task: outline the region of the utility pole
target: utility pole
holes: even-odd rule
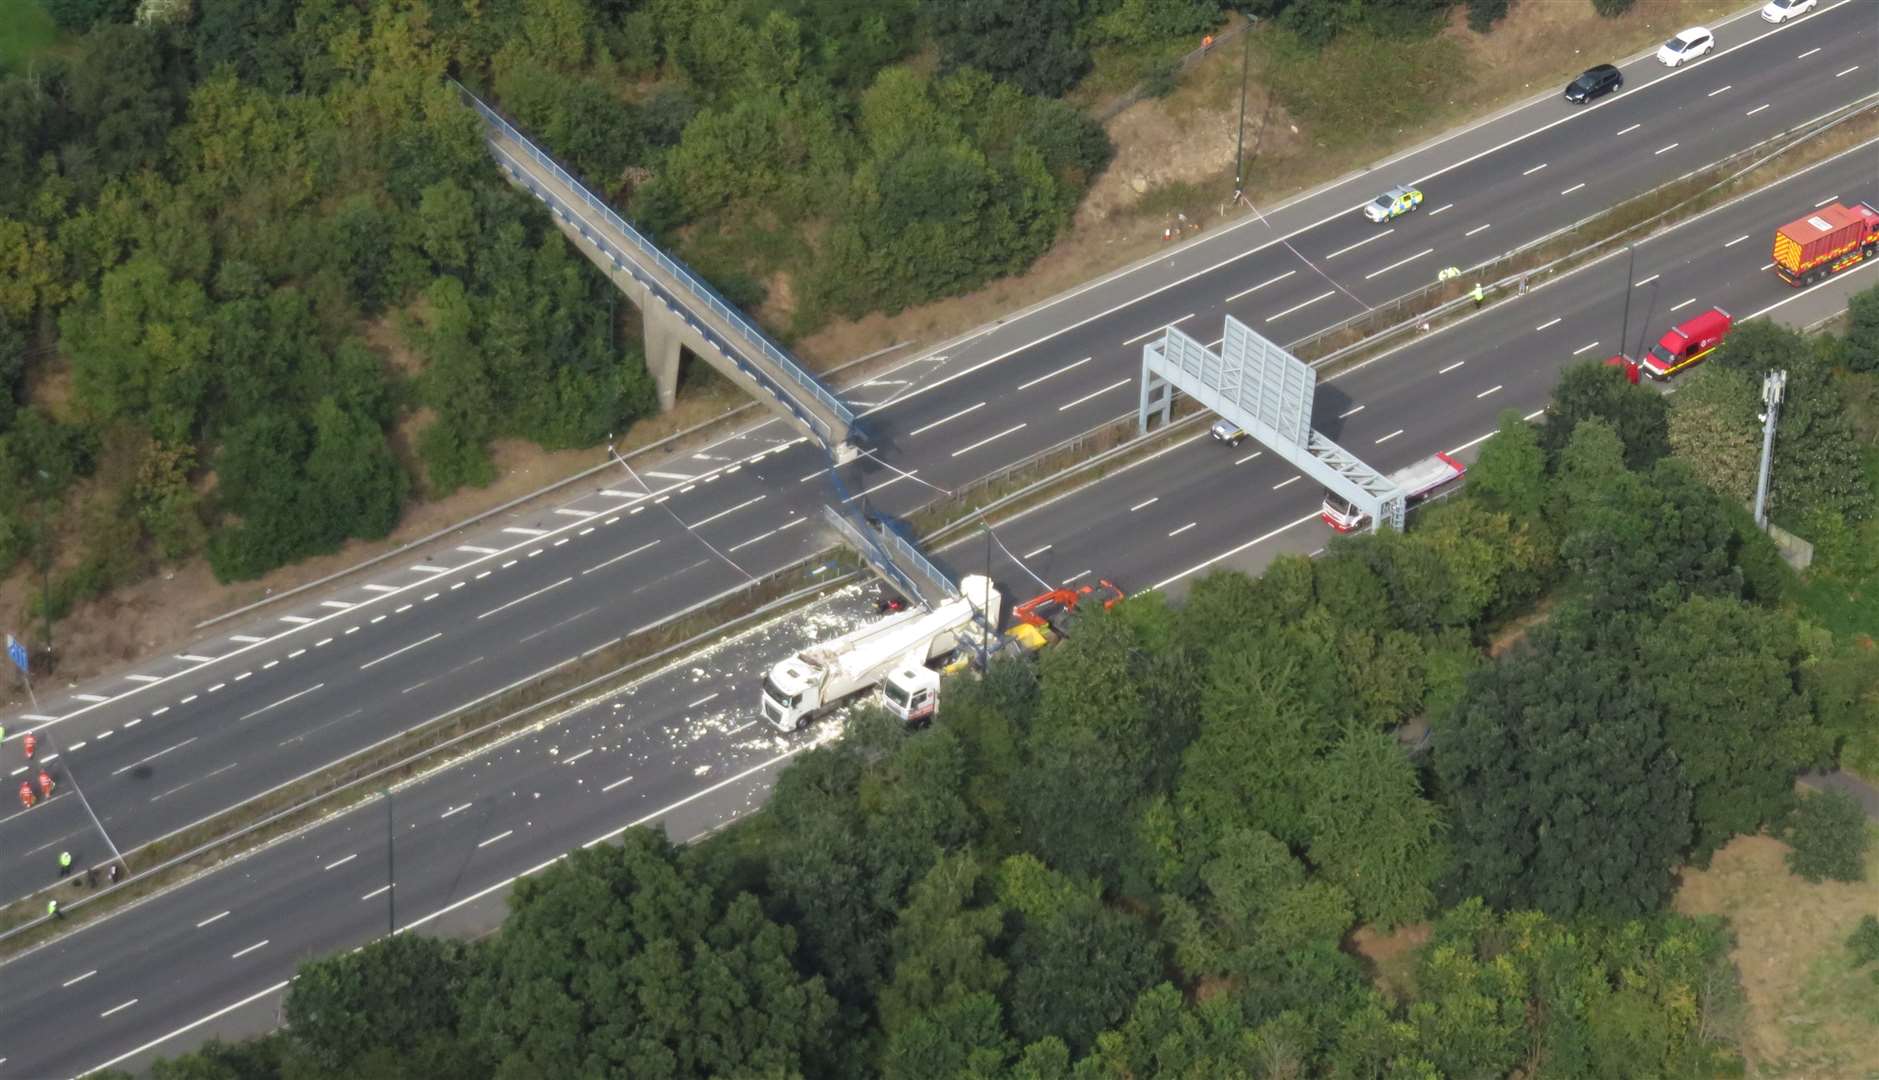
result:
[[[989,660],[990,635],[997,629],[991,623],[986,606],[988,600],[992,553],[993,535],[988,521],[981,515],[981,526],[985,536],[985,558],[984,579],[987,583],[987,592],[982,593],[978,599],[979,609],[978,618],[981,628],[979,636],[979,668],[982,673],[988,668]]]
[[[1758,474],[1753,513],[1757,528],[1767,529],[1766,501],[1770,480],[1773,445],[1779,410],[1784,395],[1786,371],[1773,371],[1764,376],[1762,396],[1765,407],[1762,418],[1764,424],[1763,445]]]
[[[1619,336],[1619,354],[1631,359],[1628,353],[1628,325],[1631,296],[1635,271],[1635,245],[1628,244],[1627,249],[1629,256],[1623,311],[1623,319]]]
[[[387,887],[386,892],[388,903],[388,936],[395,934],[396,922],[395,916],[394,803],[392,789],[388,787],[383,792],[387,808]]]
[[[1248,19],[1248,25],[1240,31],[1244,40],[1242,71],[1242,80],[1239,110],[1239,122],[1236,129],[1236,166],[1235,189],[1233,198],[1236,203],[1242,197],[1244,190],[1244,171],[1243,140],[1251,46],[1251,16],[1242,16]]]

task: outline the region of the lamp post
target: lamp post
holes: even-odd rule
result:
[[[396,921],[395,916],[394,803],[392,790],[388,787],[383,792],[387,808],[387,885],[386,892],[388,903],[388,936],[395,934]]]
[[[1243,145],[1244,123],[1250,62],[1251,39],[1250,32],[1252,16],[1242,16],[1248,19],[1248,24],[1241,32],[1244,39],[1243,49],[1242,78],[1239,111],[1239,122],[1236,129],[1236,170],[1234,199],[1235,203],[1242,197],[1244,188],[1244,168]]]

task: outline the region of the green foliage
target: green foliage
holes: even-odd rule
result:
[[[1423,798],[1415,769],[1391,736],[1366,732],[1346,735],[1323,758],[1319,768],[1319,789],[1307,812],[1311,833],[1308,855],[1323,877],[1349,893],[1358,918],[1386,929],[1418,919],[1434,904],[1432,887],[1443,867],[1440,815],[1435,807]]]
[[[1107,14],[1100,15],[1091,26],[1090,35],[1097,39],[1135,47],[1151,46],[1172,40],[1194,41],[1217,25],[1221,19],[1223,4],[1218,0],[1119,0]]]
[[[1791,849],[1786,856],[1790,871],[1812,882],[1827,880],[1854,882],[1865,880],[1865,853],[1870,840],[1865,814],[1858,801],[1845,792],[1832,790],[1802,798],[1794,811],[1786,835]]]
[[[1847,942],[1847,947],[1855,966],[1861,966],[1879,960],[1879,915],[1865,914]]]
[[[303,963],[286,997],[284,1012],[289,1038],[298,1053],[330,1073],[353,1070],[366,1055],[427,1056],[451,1052],[447,1036],[458,1028],[458,1004],[468,978],[476,967],[468,947],[457,941],[410,934],[375,941],[357,952],[339,954]],[[461,1065],[471,1069],[483,1065],[462,1051]]]
[[[1480,895],[1497,908],[1535,907],[1563,918],[1586,912],[1625,917],[1657,910],[1672,888],[1671,869],[1691,839],[1691,788],[1663,731],[1660,709],[1602,642],[1622,630],[1605,621],[1596,628],[1557,620],[1536,632],[1520,650],[1470,677],[1466,697],[1439,733],[1434,761],[1449,807],[1458,895]]]
[[[1457,85],[1455,73],[1467,64],[1459,43],[1444,36],[1361,27],[1362,7],[1347,0],[1300,0],[1285,7],[1281,33],[1261,33],[1254,48],[1264,50],[1268,86],[1303,128],[1309,125],[1327,145],[1395,137],[1396,131],[1425,120],[1430,110],[1447,103]],[[1323,78],[1323,70],[1364,73],[1362,78]]]
[[[70,32],[83,32],[102,22],[128,23],[137,8],[137,0],[36,0],[37,4],[49,14],[60,29]]]
[[[1025,93],[1045,97],[1058,97],[1070,88],[1090,67],[1090,56],[1076,29],[1081,6],[1074,0],[924,0],[922,14],[947,69],[974,68],[1018,86]]]
[[[1581,421],[1596,419],[1609,425],[1621,443],[1626,468],[1643,472],[1670,452],[1667,399],[1649,386],[1630,384],[1621,370],[1594,360],[1569,366],[1560,377],[1540,428],[1540,445],[1555,466]]]
[[[1599,15],[1609,18],[1616,17],[1630,10],[1637,0],[1592,0],[1592,6]]]
[[[1477,33],[1485,34],[1491,30],[1494,24],[1505,17],[1509,4],[1509,0],[1468,0],[1468,27]]]
[[[1526,421],[1517,410],[1507,409],[1500,414],[1496,434],[1482,446],[1476,461],[1467,474],[1469,490],[1490,507],[1506,511],[1518,520],[1529,521],[1536,519],[1545,504],[1546,480],[1546,456],[1540,445],[1538,429]]]
[[[1848,297],[1848,324],[1844,339],[1846,348],[1843,358],[1846,365],[1852,371],[1866,373],[1879,371],[1879,285],[1862,290]]]

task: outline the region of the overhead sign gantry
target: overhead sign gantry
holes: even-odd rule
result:
[[[1139,428],[1145,434],[1156,415],[1164,425],[1172,418],[1173,392],[1178,390],[1234,425],[1369,516],[1373,530],[1386,523],[1401,530],[1407,495],[1400,486],[1310,427],[1316,370],[1229,315],[1218,353],[1173,326],[1143,346]]]

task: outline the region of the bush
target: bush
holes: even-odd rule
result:
[[[1636,0],[1592,0],[1594,10],[1603,17],[1612,18],[1619,16],[1630,10]]]
[[[1141,85],[1142,93],[1149,98],[1165,98],[1178,87],[1178,77],[1181,69],[1179,61],[1175,59],[1167,59],[1154,64],[1145,75]]]
[[[1487,33],[1494,23],[1505,17],[1509,4],[1509,0],[1468,0],[1468,27],[1476,33]]]
[[[1830,880],[1849,882],[1864,881],[1864,862],[1868,838],[1864,810],[1853,797],[1841,791],[1830,791],[1802,799],[1794,813],[1787,838],[1792,849],[1786,860],[1791,871],[1811,882]]]
[[[1862,919],[1855,931],[1848,939],[1847,946],[1852,955],[1854,965],[1859,966],[1879,960],[1879,917],[1868,913]]]

